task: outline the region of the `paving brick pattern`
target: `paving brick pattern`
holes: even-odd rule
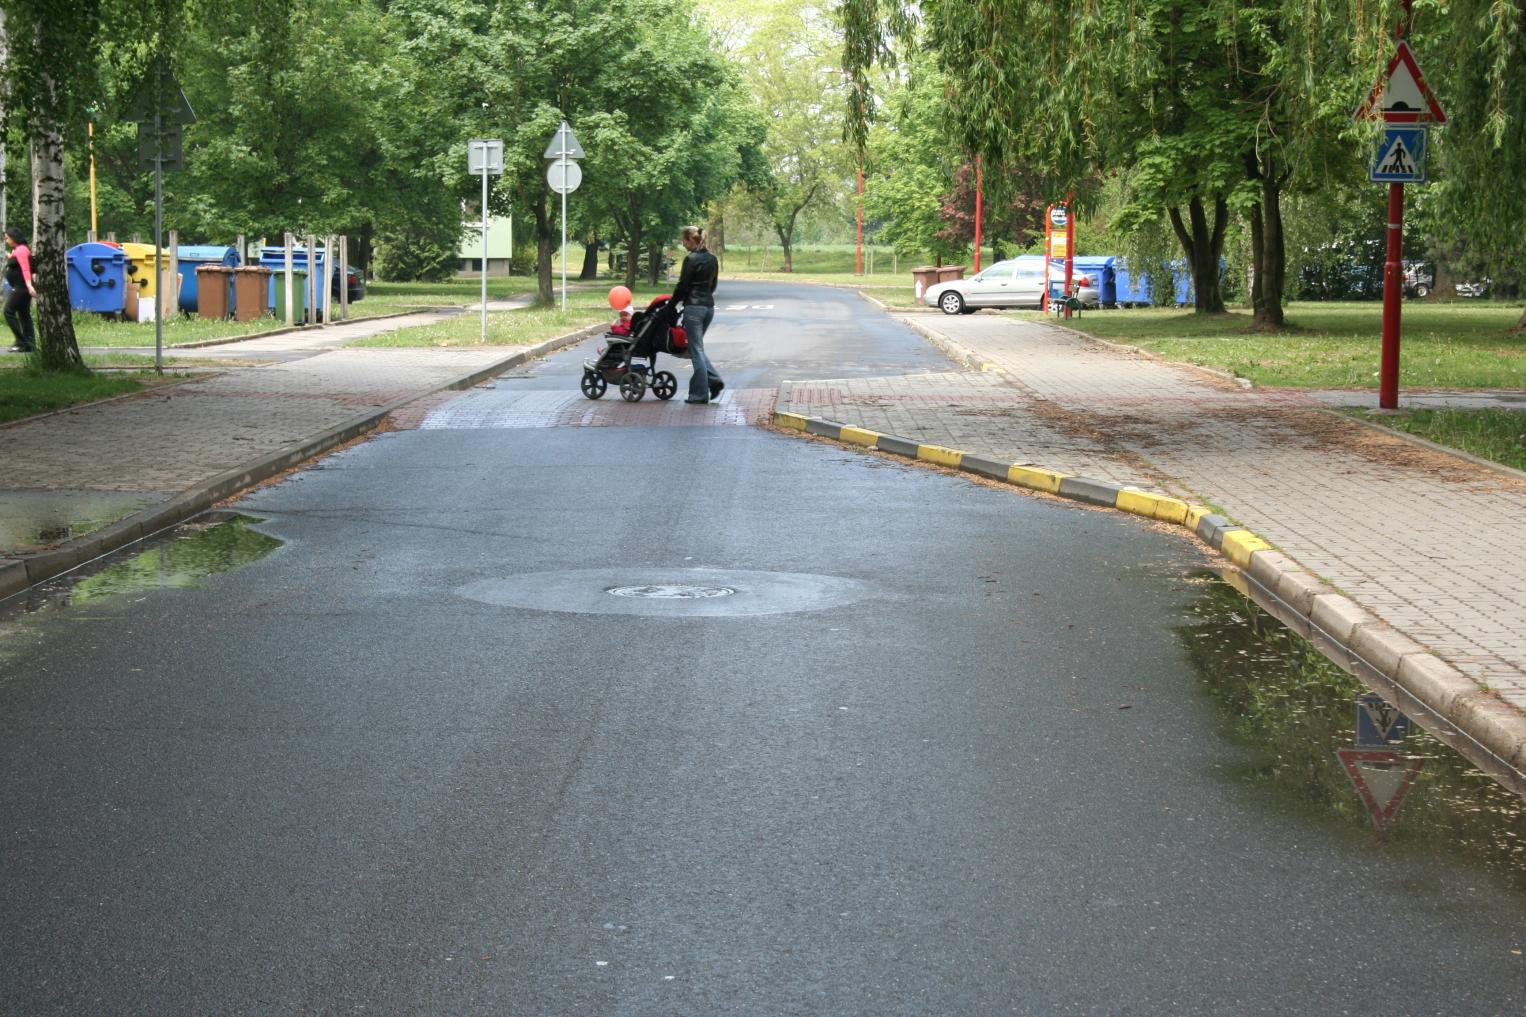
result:
[[[429,409],[421,419],[405,418],[395,421],[395,427],[415,426],[421,429],[526,428],[634,426],[741,426],[765,421],[773,408],[774,389],[724,390],[719,400],[703,406],[691,406],[683,402],[683,391],[667,402],[649,395],[635,403],[625,401],[612,388],[600,400],[590,400],[577,391],[475,391]]]
[[[178,491],[404,397],[424,393],[503,359],[505,349],[473,350],[339,350],[287,364],[234,372],[173,387],[155,394],[80,408],[0,431],[0,500],[6,492],[30,490]]]
[[[779,408],[1015,461],[1029,461],[1095,479],[1151,488],[1220,507],[1364,606],[1520,708],[1526,708],[1526,483],[1319,411],[1315,400],[1301,392],[1241,389],[1233,382],[1094,341],[1051,325],[980,315],[916,320],[1001,370],[791,383],[781,393]]]

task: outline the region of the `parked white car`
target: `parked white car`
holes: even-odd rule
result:
[[[922,296],[927,306],[938,308],[947,314],[971,313],[982,308],[1039,308],[1043,297],[1045,258],[1040,255],[1024,255],[996,263],[967,279],[949,281],[929,286]],[[1072,280],[1077,287],[1076,294],[1084,306],[1097,307],[1101,296],[1095,282],[1083,273],[1077,272]],[[1063,270],[1059,271],[1057,280],[1052,278],[1050,282],[1063,281]]]

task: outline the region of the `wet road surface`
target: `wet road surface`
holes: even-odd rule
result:
[[[1,1013],[964,1014],[1514,1014],[1526,1003],[1518,811],[1477,832],[1377,835],[1329,771],[1340,682],[1270,641],[1250,607],[1208,580],[1193,546],[1141,523],[726,421],[727,408],[783,378],[947,367],[913,338],[888,329],[827,370],[849,295],[795,291],[796,312],[707,338],[730,387],[712,425],[662,426],[668,407],[635,403],[595,427],[493,410],[577,390],[577,350],[423,418],[242,500],[238,511],[264,521],[214,527],[125,560],[120,571],[0,620]],[[763,285],[743,289],[751,306],[786,300]]]

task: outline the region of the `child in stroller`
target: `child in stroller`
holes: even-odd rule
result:
[[[622,334],[618,324],[604,335],[605,344],[599,347],[597,359],[585,360],[580,389],[590,399],[599,399],[610,385],[618,385],[622,398],[630,402],[640,401],[648,388],[661,400],[671,399],[678,390],[677,377],[669,371],[656,369],[656,357],[660,353],[683,359],[687,358],[687,341],[683,328],[677,325],[677,310],[671,296],[663,295],[653,299],[645,310],[637,311],[631,317],[627,334]]]

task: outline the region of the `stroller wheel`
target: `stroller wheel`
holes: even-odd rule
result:
[[[642,399],[646,390],[646,380],[644,374],[633,371],[627,371],[620,380],[620,391],[622,398],[629,402],[636,402]]]
[[[676,376],[666,371],[657,371],[650,386],[653,392],[659,399],[666,400],[670,399],[676,394],[678,386]]]
[[[598,399],[604,394],[607,388],[607,382],[600,374],[590,371],[585,371],[580,384],[581,390],[585,396],[591,399]]]

